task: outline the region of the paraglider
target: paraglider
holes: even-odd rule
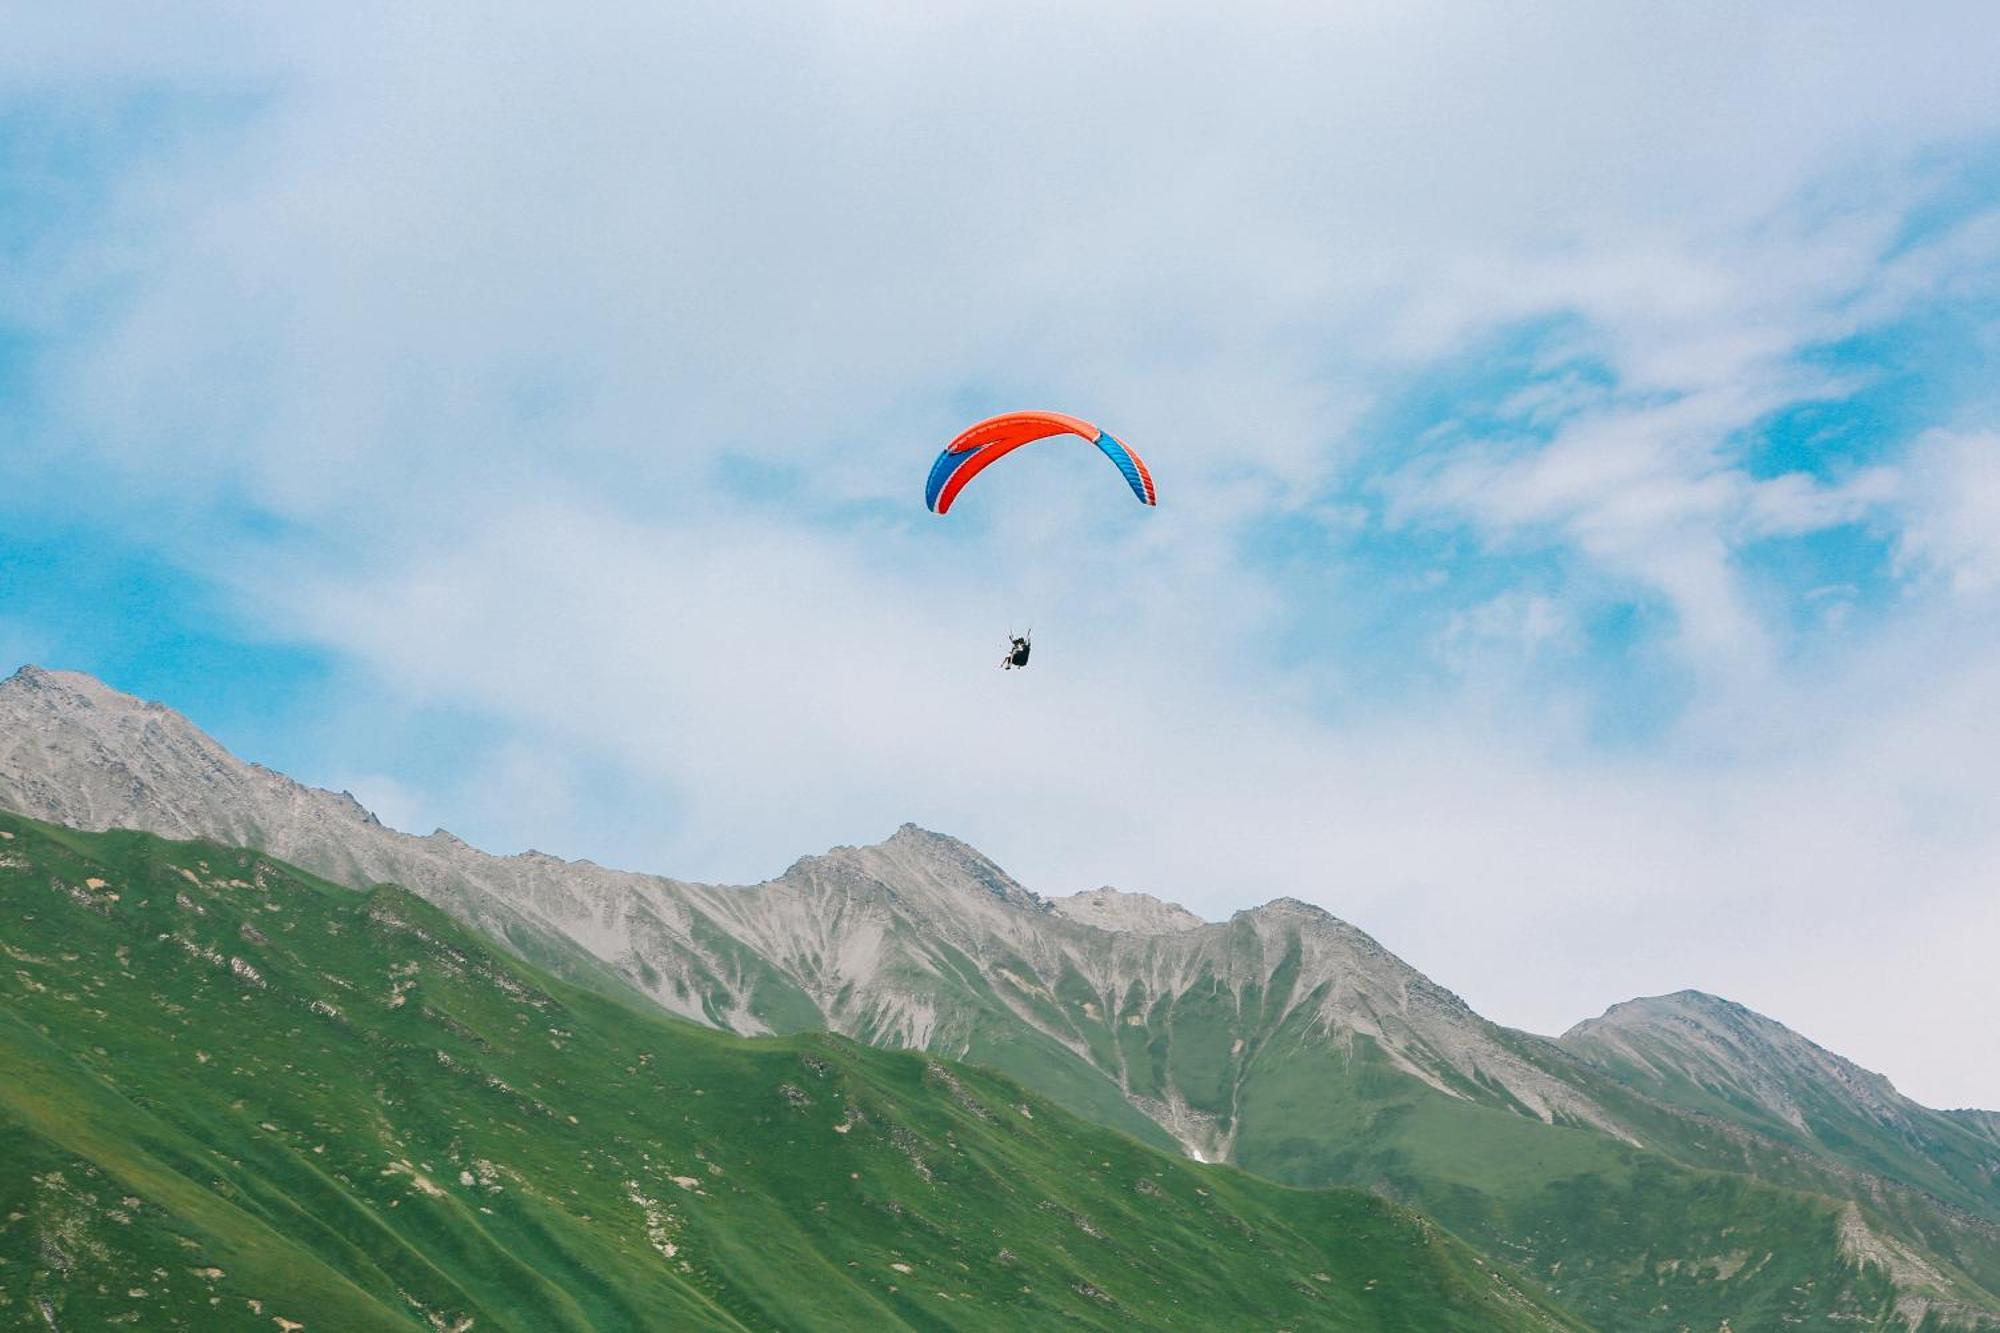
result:
[[[926,507],[940,515],[947,514],[963,488],[989,465],[1025,445],[1062,436],[1073,436],[1095,445],[1117,468],[1140,503],[1155,507],[1157,501],[1153,479],[1145,463],[1125,444],[1093,424],[1065,414],[1041,411],[1006,413],[986,419],[966,429],[943,450],[932,467],[926,485]],[[1010,633],[1010,646],[1000,665],[1004,671],[1025,668],[1031,655],[1031,632],[1019,637]]]
[[[944,449],[932,467],[926,486],[927,508],[941,515],[948,513],[962,489],[985,468],[1024,445],[1069,434],[1096,445],[1119,470],[1137,498],[1148,507],[1157,504],[1152,475],[1140,457],[1120,441],[1091,423],[1057,412],[1029,411],[1003,414],[984,420],[965,430]]]

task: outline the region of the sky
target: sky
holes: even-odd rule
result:
[[[749,883],[830,845],[878,841],[906,819],[965,838],[1044,895],[1114,883],[1217,917],[1288,894],[1350,919],[1498,1022],[1555,1033],[1621,999],[1695,986],[1750,1004],[1935,1104],[2000,1107],[2000,112],[2000,9],[1987,5],[1007,4],[593,5],[588,19],[531,5],[6,5],[0,56],[0,664],[74,668],[177,707],[244,757],[358,796],[392,825],[698,879]],[[1161,503],[1145,510],[1094,449],[1052,441],[988,471],[942,519],[920,497],[936,449],[979,416],[1027,406],[1097,420],[1147,458]],[[1033,627],[1033,667],[998,672],[1007,632]]]

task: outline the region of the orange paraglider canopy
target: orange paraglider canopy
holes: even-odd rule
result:
[[[1024,411],[999,415],[970,426],[949,444],[935,462],[926,486],[926,503],[935,513],[946,514],[964,486],[993,462],[1024,445],[1059,435],[1073,435],[1093,444],[1116,465],[1140,502],[1149,506],[1157,503],[1151,473],[1137,454],[1092,423],[1059,412]]]
[[[1024,411],[999,415],[977,423],[963,432],[947,446],[946,453],[963,454],[988,445],[1016,446],[1059,434],[1074,434],[1094,443],[1102,431],[1091,423],[1065,414],[1043,411]]]

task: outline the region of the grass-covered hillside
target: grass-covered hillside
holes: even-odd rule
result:
[[[487,946],[400,889],[344,890],[254,853],[129,833],[83,834],[0,814],[0,1328],[284,1329],[1085,1328],[1498,1330],[1577,1327],[1430,1223],[1364,1192],[1293,1190],[1162,1154],[980,1071],[816,1035],[753,1042],[681,1024],[563,984]]]
[[[1246,1098],[1238,1160],[1246,1170],[1284,1180],[1361,1184],[1417,1207],[1490,1255],[1542,1281],[1550,1295],[1598,1326],[1627,1333],[1823,1328],[1912,1330],[2000,1328],[1990,1261],[2000,1250],[2000,1228],[1935,1198],[1885,1180],[1849,1173],[1718,1120],[1700,1121],[1606,1087],[1593,1088],[1639,1140],[1624,1141],[1587,1127],[1548,1124],[1489,1105],[1437,1095],[1399,1072],[1365,1040],[1350,1053],[1328,1053],[1322,1043],[1280,1035],[1259,1057],[1263,1072]]]

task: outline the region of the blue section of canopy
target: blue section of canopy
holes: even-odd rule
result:
[[[927,480],[925,496],[927,508],[935,513],[940,494],[954,472],[973,457],[977,451],[954,455],[948,447],[937,458]]]
[[[1097,446],[1118,468],[1141,503],[1151,504],[1155,503],[1148,492],[1146,481],[1129,450],[1119,441],[1107,432],[1101,432],[1096,442]]]

